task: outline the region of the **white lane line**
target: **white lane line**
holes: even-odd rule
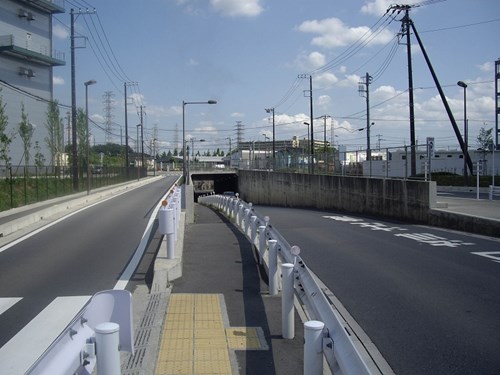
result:
[[[10,308],[22,299],[23,298],[18,297],[15,297],[11,298],[0,298],[0,315],[1,315]]]
[[[74,215],[75,215],[85,210],[121,195],[130,191],[132,191],[128,190],[96,202],[83,207],[60,218],[51,222],[46,225],[35,230],[1,247],[0,248],[0,253],[1,253],[16,245],[33,236],[69,218]]]
[[[498,252],[472,252],[471,254],[482,256],[492,260],[492,261],[500,263],[500,251],[496,251]]]
[[[92,296],[72,296],[70,297],[58,297],[53,301],[9,341],[0,350],[0,374],[24,374],[30,367],[44,352],[73,319],[89,300]]]
[[[161,202],[169,196],[173,188],[170,188],[164,196],[160,200],[157,204],[155,209],[152,213],[149,220],[140,242],[131,260],[117,282],[113,289],[116,290],[124,290],[133,275],[141,260],[146,249],[147,244],[152,230],[153,224],[161,207]]]

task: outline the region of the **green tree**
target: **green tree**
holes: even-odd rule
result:
[[[479,131],[479,133],[477,137],[477,144],[480,149],[485,150],[487,151],[492,149],[493,145],[493,138],[492,134],[493,128],[487,129],[483,127],[481,127]]]
[[[23,143],[24,153],[24,159],[25,165],[29,165],[30,161],[30,152],[32,144],[32,138],[34,130],[33,125],[29,121],[28,115],[25,111],[24,103],[21,103],[21,121],[19,125],[19,134],[21,138]]]
[[[78,146],[78,162],[80,173],[83,173],[84,167],[86,167],[88,161],[86,159],[86,153],[89,142],[86,132],[86,116],[84,111],[82,108],[78,108],[77,111],[76,122]]]
[[[63,136],[63,127],[62,120],[60,117],[60,113],[58,103],[57,101],[50,101],[48,105],[48,109],[46,113],[47,117],[45,125],[48,134],[45,140],[47,146],[50,151],[51,159],[51,164],[54,165],[61,159],[56,160],[56,156],[64,151]]]
[[[3,162],[6,166],[10,165],[9,147],[14,137],[7,134],[8,118],[5,108],[7,106],[3,102],[3,97],[4,96],[0,95],[0,162]],[[0,92],[1,94],[1,87]]]
[[[492,134],[493,128],[487,129],[483,127],[481,127],[479,131],[479,133],[476,139],[477,140],[477,144],[482,153],[482,157],[484,161],[486,157],[487,152],[492,150],[494,146],[493,142],[493,138]]]
[[[35,141],[35,146],[34,148],[36,153],[35,154],[35,165],[39,168],[43,167],[45,162],[45,157],[41,151],[41,148],[38,141]]]

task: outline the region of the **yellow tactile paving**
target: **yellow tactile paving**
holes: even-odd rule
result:
[[[166,318],[163,330],[156,370],[156,375],[182,375],[189,374],[212,375],[232,375],[230,356],[230,350],[258,350],[267,349],[266,344],[262,345],[257,329],[251,327],[229,328],[225,327],[221,306],[221,295],[215,294],[171,294]]]

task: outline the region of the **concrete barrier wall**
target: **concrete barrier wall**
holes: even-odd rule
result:
[[[436,201],[436,182],[413,181],[396,179],[382,179],[358,177],[317,175],[273,172],[267,171],[254,171],[240,170],[238,174],[239,180],[239,193],[244,200],[255,204],[324,209],[335,209],[357,213],[370,214],[393,218],[409,220],[424,223],[428,223],[429,209],[433,207]]]

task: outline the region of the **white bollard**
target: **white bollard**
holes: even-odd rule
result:
[[[111,322],[106,322],[97,325],[95,328],[96,338],[96,354],[97,358],[96,362],[97,368],[97,375],[121,375],[120,363],[119,342],[119,324]]]
[[[258,249],[259,255],[259,264],[262,265],[263,263],[263,258],[266,246],[266,227],[264,226],[259,226],[258,231],[259,229],[259,245]]]
[[[290,263],[283,263],[282,266],[282,274],[283,272],[282,285],[283,288],[282,293],[282,334],[283,338],[288,339],[294,339],[294,277],[293,275],[294,265]]]
[[[174,214],[174,210],[172,209],[166,209],[166,227],[167,253],[167,259],[174,259],[175,257],[175,231]]]
[[[269,246],[269,291],[270,295],[274,295],[278,294],[278,277],[277,262],[278,258],[277,251],[277,240],[268,240]]]
[[[317,375],[323,375],[323,335],[324,323],[319,321],[312,320],[304,323],[304,374]]]
[[[255,242],[257,233],[257,228],[256,224],[257,220],[257,216],[253,215],[252,215],[250,219],[251,225],[251,240],[252,246],[255,246]]]

